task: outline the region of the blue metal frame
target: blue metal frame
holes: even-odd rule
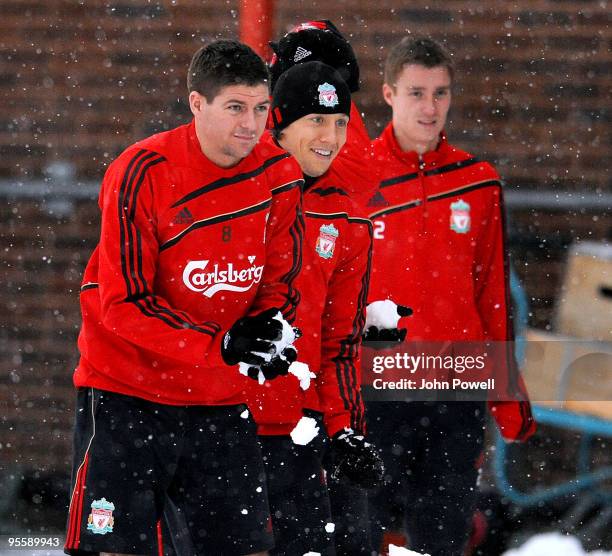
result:
[[[497,485],[501,493],[515,504],[526,507],[533,506],[561,497],[574,494],[580,491],[588,490],[607,504],[612,505],[612,492],[609,488],[595,493],[596,488],[612,478],[612,466],[608,466],[592,471],[590,463],[591,441],[594,437],[612,437],[612,421],[592,416],[574,413],[563,409],[534,405],[533,410],[535,419],[539,423],[577,431],[583,434],[578,454],[577,473],[575,478],[559,484],[548,487],[539,487],[529,492],[522,492],[511,484],[506,473],[507,455],[508,446],[499,433],[497,433],[496,448],[493,462]]]

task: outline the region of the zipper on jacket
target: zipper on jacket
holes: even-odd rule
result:
[[[424,175],[425,163],[423,159],[422,154],[418,154],[418,173],[420,189],[421,205],[421,232],[424,236],[426,233],[426,227],[427,209],[428,211],[427,202],[427,195],[425,187],[425,177]]]

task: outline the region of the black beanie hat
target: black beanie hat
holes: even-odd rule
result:
[[[319,61],[329,65],[336,69],[347,83],[351,92],[359,91],[359,67],[353,49],[349,43],[331,21],[325,20],[304,22],[297,26],[277,43],[270,42],[270,45],[274,53],[270,66],[272,88],[274,88],[276,81],[283,73],[296,64],[313,61]]]
[[[350,117],[351,99],[350,90],[341,75],[333,68],[320,62],[313,61],[293,66],[280,76],[273,91],[271,112],[275,131],[280,131],[295,121],[309,114],[345,114]]]

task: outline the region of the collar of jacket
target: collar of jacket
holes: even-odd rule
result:
[[[389,147],[389,151],[398,159],[403,162],[410,165],[419,166],[419,157],[416,151],[403,151],[398,142],[394,132],[392,123],[389,123],[383,133],[384,140]],[[442,161],[446,158],[451,148],[447,140],[446,133],[443,131],[440,135],[440,139],[436,149],[423,153],[422,160],[426,167],[435,167],[440,165]]]

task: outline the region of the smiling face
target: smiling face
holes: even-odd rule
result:
[[[344,145],[346,141],[349,117],[344,114],[309,114],[298,119],[282,130],[278,140],[281,147],[294,156],[300,165],[304,174],[313,177],[318,177],[324,174],[329,168],[332,162]]]
[[[204,155],[215,164],[224,168],[236,165],[250,153],[259,140],[265,128],[270,101],[268,87],[264,83],[252,86],[242,85],[232,85],[222,88],[209,104],[205,97],[196,91],[192,91],[189,96],[190,107],[195,119],[196,134]]]
[[[420,154],[435,149],[439,140],[439,136],[445,126],[451,99],[451,79],[448,69],[444,66],[438,66],[430,68],[415,64],[408,64],[403,67],[394,84],[384,83],[383,88],[383,98],[393,109],[393,127],[395,135],[403,151],[415,151]]]

